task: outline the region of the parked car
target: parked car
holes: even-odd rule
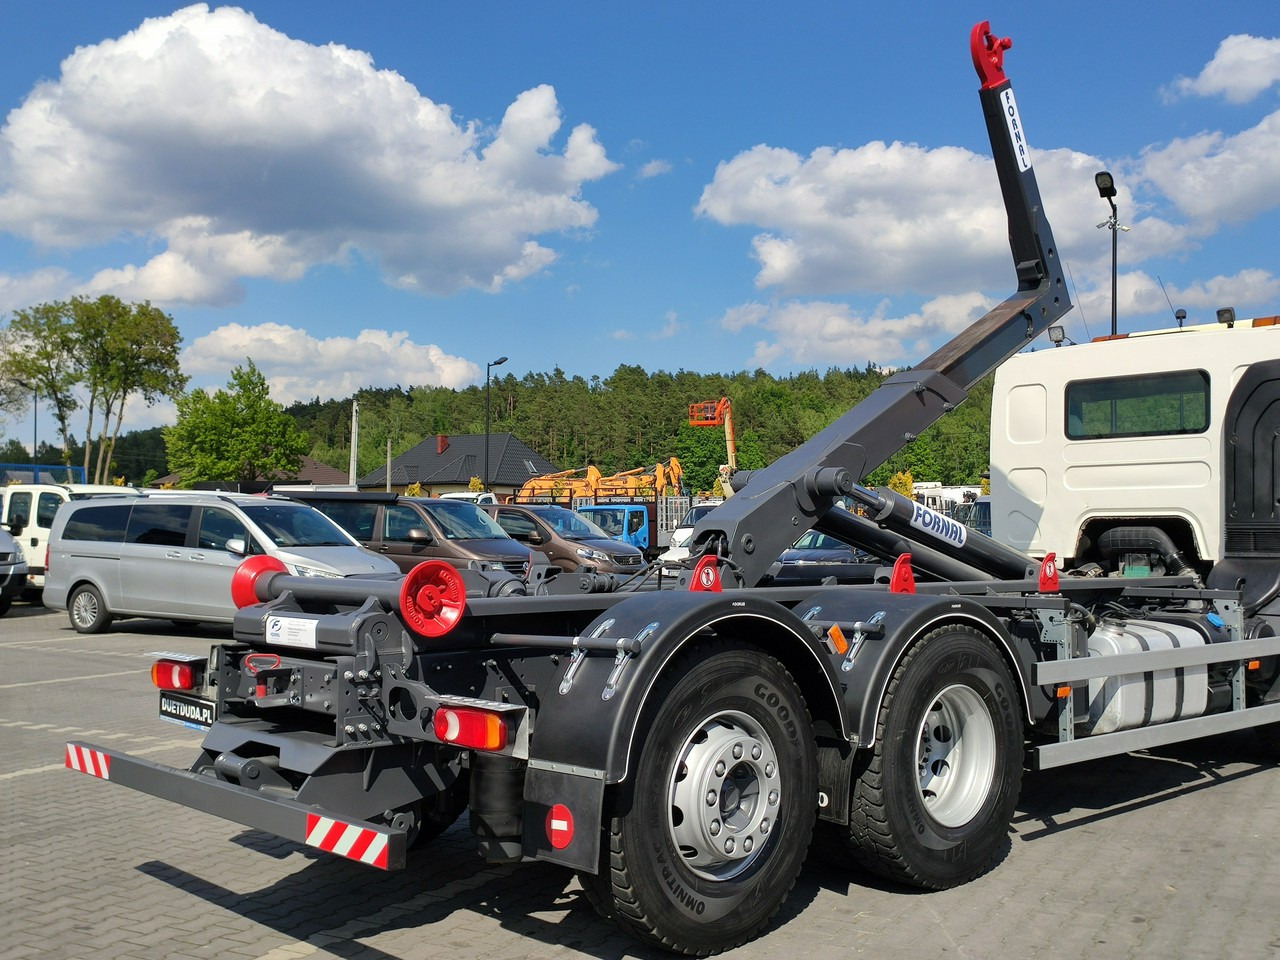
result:
[[[100,633],[116,617],[156,617],[184,621],[231,623],[235,612],[230,591],[232,575],[246,556],[265,554],[278,558],[292,575],[314,577],[399,576],[395,563],[367,550],[321,512],[289,499],[207,493],[105,498],[70,502],[58,510],[49,541],[49,561],[43,596],[46,607],[68,610],[71,625],[80,633]]]
[[[55,516],[59,507],[66,502],[104,496],[138,495],[139,491],[132,487],[92,484],[32,483],[0,486],[0,520],[6,524],[11,534],[22,544],[28,567],[25,591],[28,595],[37,596],[44,586],[46,548]]]
[[[600,573],[635,574],[646,568],[641,549],[617,540],[584,516],[565,507],[546,504],[523,505],[488,505],[481,508],[494,518],[507,534],[519,543],[527,545],[543,553],[552,564],[568,573],[587,566]]]
[[[424,560],[441,559],[461,569],[476,561],[496,564],[516,576],[526,576],[532,556],[531,550],[515,541],[486,513],[473,503],[458,499],[419,498],[384,492],[354,492],[295,491],[288,495],[322,511],[368,548],[393,560],[401,571],[408,572]]]
[[[438,495],[438,499],[454,499],[461,500],[481,505],[499,503],[496,495],[490,492],[456,491],[443,493]]]
[[[878,559],[836,538],[812,529],[805,533],[787,550],[782,553],[772,574],[772,581],[775,585],[790,583],[802,584],[818,583],[833,577],[838,583],[872,583],[882,566]]]
[[[0,529],[0,617],[8,612],[13,600],[21,595],[26,587],[28,570],[22,548],[19,542],[6,530]]]
[[[679,567],[680,563],[689,557],[689,546],[696,524],[722,501],[717,500],[695,504],[692,506],[672,533],[668,549],[657,558],[663,565],[664,572],[673,572]]]

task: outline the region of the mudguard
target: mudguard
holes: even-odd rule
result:
[[[593,621],[579,636],[596,641],[618,640],[616,650],[579,650],[564,660],[555,685],[541,694],[531,746],[531,767],[553,768],[618,784],[628,776],[631,747],[652,688],[672,656],[700,635],[738,636],[769,651],[787,666],[805,693],[813,717],[827,720],[843,737],[849,734],[840,706],[838,666],[807,626],[782,605],[770,600],[739,591],[718,593],[666,591],[636,595],[612,606]]]
[[[793,614],[805,622],[825,630],[834,622],[850,645],[844,654],[832,654],[842,693],[842,711],[851,721],[854,747],[865,748],[874,745],[877,716],[883,696],[895,668],[915,640],[937,627],[951,624],[971,626],[990,636],[1007,658],[1018,682],[1024,706],[1029,703],[1029,655],[1016,644],[999,618],[977,601],[959,596],[891,593],[855,588],[819,593],[794,608]],[[855,624],[867,625],[865,629],[857,631]]]

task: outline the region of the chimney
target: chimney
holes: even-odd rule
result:
[[[443,454],[447,449],[449,445],[449,437],[445,434],[437,434],[437,455]]]

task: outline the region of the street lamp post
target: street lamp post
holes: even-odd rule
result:
[[[1096,225],[1099,229],[1106,227],[1111,230],[1112,246],[1111,291],[1111,336],[1117,336],[1117,271],[1118,231],[1128,231],[1130,227],[1119,225],[1117,207],[1115,201],[1116,191],[1114,179],[1108,171],[1101,171],[1095,175],[1095,182],[1101,197],[1107,200],[1110,206],[1111,214],[1107,220]]]
[[[493,367],[507,363],[508,357],[503,356],[486,364],[485,425],[485,440],[483,488],[486,493],[489,489],[489,480],[490,476],[489,467],[490,425],[490,385],[491,381],[490,372]]]

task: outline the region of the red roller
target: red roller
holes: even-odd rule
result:
[[[256,591],[256,583],[264,574],[288,571],[282,560],[266,555],[258,555],[246,559],[237,568],[231,580],[231,597],[236,607],[241,608],[261,602]]]
[[[465,612],[466,590],[460,573],[448,563],[438,560],[428,560],[417,565],[406,576],[400,590],[400,610],[407,624],[416,632],[427,637],[439,637],[450,631]]]

